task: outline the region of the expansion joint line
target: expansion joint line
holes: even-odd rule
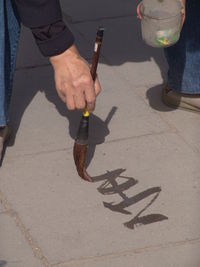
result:
[[[11,205],[6,198],[2,192],[0,190],[0,204],[2,204],[6,214],[7,214],[14,220],[16,225],[19,229],[25,238],[25,239],[28,243],[30,247],[33,252],[34,256],[42,263],[44,267],[52,267],[50,263],[48,262],[47,258],[43,255],[42,251],[39,247],[36,241],[34,240],[29,231],[25,226],[22,221],[17,212],[13,209]]]

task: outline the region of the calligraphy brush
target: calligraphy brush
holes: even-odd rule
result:
[[[74,160],[79,176],[83,179],[90,182],[94,182],[93,181],[92,177],[88,174],[86,170],[85,165],[86,156],[88,148],[89,123],[89,120],[90,114],[86,107],[82,113],[82,117],[80,123],[79,128],[75,142],[73,152]],[[100,27],[97,32],[92,61],[91,71],[91,75],[94,82],[96,78],[96,76],[97,68],[99,59],[102,42],[103,41],[104,29],[103,27]]]

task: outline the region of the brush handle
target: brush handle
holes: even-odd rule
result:
[[[92,60],[91,73],[91,75],[94,82],[96,78],[96,76],[97,68],[99,60],[100,52],[103,39],[104,30],[105,29],[100,27],[97,33],[96,39],[94,47],[94,51]]]
[[[104,29],[103,27],[99,27],[99,29],[98,29],[95,42],[93,55],[92,60],[91,70],[90,70],[93,81],[97,80],[96,79],[96,76],[97,70],[100,54],[103,38],[104,33]],[[89,112],[86,107],[83,112],[83,116],[89,116]]]
[[[82,114],[82,118],[81,119],[77,136],[76,141],[76,143],[84,145],[88,144],[88,140],[89,124],[89,117],[90,113],[88,112],[87,108],[85,108]],[[104,32],[104,28],[99,28],[99,30],[97,32],[96,41],[95,41],[93,57],[92,59],[91,74],[93,80],[94,82],[96,78],[96,74],[99,60],[100,53],[103,37]]]

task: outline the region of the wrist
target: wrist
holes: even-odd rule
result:
[[[74,59],[80,56],[78,51],[75,45],[73,43],[73,45],[62,53],[61,54],[49,57],[50,63],[53,65],[55,65],[60,64],[58,63],[64,59],[66,60],[73,59]]]

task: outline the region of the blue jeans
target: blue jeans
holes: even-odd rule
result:
[[[12,91],[12,85],[15,68],[17,48],[20,30],[20,24],[19,19],[16,12],[16,9],[12,1],[13,0],[1,0],[0,3],[0,126],[4,126],[8,123],[9,115],[9,108]]]
[[[168,83],[169,87],[175,91],[190,94],[200,94],[200,0],[186,0],[186,19],[181,35],[179,42],[173,46],[165,49],[165,55],[168,62],[169,67],[168,76]]]

